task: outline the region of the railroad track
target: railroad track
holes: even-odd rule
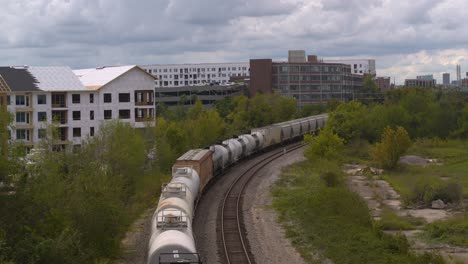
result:
[[[302,143],[297,143],[290,146],[286,149],[275,150],[270,154],[248,169],[237,178],[230,186],[224,198],[221,210],[221,227],[222,241],[224,249],[224,257],[227,264],[253,264],[254,260],[247,246],[247,239],[242,226],[242,199],[245,187],[257,172],[274,160],[282,156],[284,153],[293,151],[304,146]]]

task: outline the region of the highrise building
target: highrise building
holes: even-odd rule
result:
[[[450,73],[443,73],[443,85],[450,85]]]

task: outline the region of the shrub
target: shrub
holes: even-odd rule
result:
[[[395,130],[389,127],[386,127],[382,135],[382,139],[380,143],[377,143],[375,147],[372,152],[372,156],[375,162],[376,162],[382,167],[386,169],[391,169],[395,168],[401,155],[403,155],[411,145],[411,141],[407,132],[403,127],[399,127]]]
[[[341,159],[341,152],[344,146],[344,140],[340,138],[337,134],[333,133],[331,129],[325,128],[316,138],[311,135],[306,135],[304,139],[305,142],[309,143],[309,147],[305,151],[305,156],[310,160],[320,159],[331,160],[337,160]]]
[[[432,201],[440,199],[446,203],[458,203],[462,199],[463,195],[463,190],[461,186],[457,183],[452,181],[450,182],[445,182],[441,180],[431,179],[433,180],[425,179],[426,180],[419,181],[414,187],[408,198],[409,198],[409,202],[420,204],[423,204],[429,206]]]

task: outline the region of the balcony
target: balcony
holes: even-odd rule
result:
[[[63,108],[67,107],[66,94],[67,93],[52,93],[52,108]]]
[[[62,125],[67,124],[68,120],[67,116],[67,111],[65,110],[54,110],[56,111],[52,111],[52,119],[54,123],[57,123]]]

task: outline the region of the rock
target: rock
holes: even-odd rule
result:
[[[381,169],[370,167],[370,171],[375,175],[381,175],[384,171],[385,170]]]
[[[400,157],[399,162],[399,163],[403,164],[412,165],[426,166],[428,163],[429,162],[425,159],[421,157],[417,156],[407,155],[408,156],[404,156]]]
[[[446,206],[444,202],[442,200],[438,199],[439,200],[432,201],[431,206],[431,208],[436,209],[444,209]]]

